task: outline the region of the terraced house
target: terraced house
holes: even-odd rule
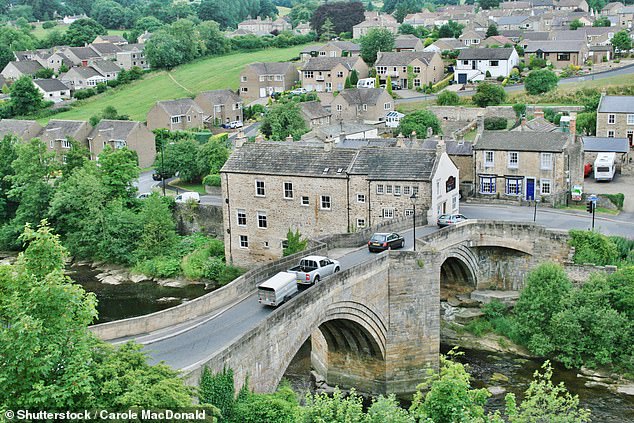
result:
[[[599,104],[597,111],[597,120],[596,133],[598,137],[617,138],[628,138],[630,146],[634,146],[634,96],[612,96],[602,95]]]
[[[175,100],[158,101],[153,108],[149,111],[146,119],[148,129],[152,130],[162,128],[172,130],[185,130],[203,127],[204,113],[201,107],[195,101],[190,98],[184,98]]]

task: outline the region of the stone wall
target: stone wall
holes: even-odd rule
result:
[[[464,121],[471,121],[476,120],[479,116],[490,117],[503,117],[507,119],[517,119],[512,106],[490,106],[486,108],[457,106],[432,106],[428,108],[441,120]],[[555,106],[550,108],[556,112],[580,112],[584,110],[583,106]],[[536,108],[528,104],[527,109],[527,114],[530,115],[534,113]],[[544,109],[540,107],[539,109]]]
[[[592,274],[599,273],[606,273],[608,274],[616,272],[618,270],[617,266],[599,266],[591,264],[584,264],[580,265],[576,264],[568,263],[563,267],[566,273],[572,282],[577,284],[581,284],[585,282],[589,279]]]
[[[189,204],[177,204],[174,213],[177,224],[177,231],[182,235],[189,235],[193,233],[200,233],[220,239],[224,239],[223,222],[223,212],[221,206],[202,204],[195,205]]]

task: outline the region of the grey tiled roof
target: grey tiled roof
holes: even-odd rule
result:
[[[183,99],[172,100],[158,101],[157,105],[164,109],[170,116],[179,116],[184,115],[192,108],[198,113],[203,113],[202,109],[195,103],[193,99],[189,98],[181,98]]]
[[[22,61],[14,61],[10,62],[18,71],[24,75],[33,75],[39,70],[43,69],[42,65],[38,62],[34,60],[24,60]]]
[[[518,25],[530,18],[530,16],[526,15],[514,15],[510,16],[503,16],[498,19],[497,24],[501,26],[502,25]]]
[[[225,104],[230,103],[238,103],[242,102],[242,101],[238,94],[228,89],[224,89],[220,90],[216,90],[204,91],[198,94],[197,98],[203,99],[213,105]]]
[[[405,66],[411,63],[413,60],[418,59],[427,64],[431,61],[436,53],[432,52],[426,52],[408,51],[406,52],[383,52],[379,53],[375,66]]]
[[[298,103],[302,113],[309,119],[317,119],[323,117],[330,116],[331,112],[326,109],[322,106],[321,102],[317,101],[312,101],[308,102],[304,102]]]
[[[400,35],[396,37],[394,41],[395,45],[395,48],[401,49],[404,48],[415,48],[422,41],[417,37],[413,35],[407,34],[405,35]]]
[[[551,31],[549,39],[551,40],[564,41],[587,41],[587,36],[586,32],[582,27],[577,30],[567,30]]]
[[[121,50],[121,51],[125,52],[134,51],[144,51],[144,44],[140,43],[135,43],[131,44],[127,44],[119,46]]]
[[[113,120],[101,120],[93,129],[88,137],[90,139],[96,138],[99,133],[105,134],[105,137],[110,140],[126,140],[131,132],[141,123],[137,121]]]
[[[99,58],[100,56],[96,51],[89,47],[71,47],[67,50],[71,52],[75,55],[75,56],[81,60],[86,60],[90,59]]]
[[[295,64],[288,62],[257,62],[249,65],[256,73],[260,75],[279,74],[284,74],[290,70],[290,69],[294,69]]]
[[[41,129],[41,126],[35,121],[28,120],[6,119],[0,119],[0,137],[12,134],[18,136],[22,136],[26,132],[34,125]]]
[[[121,68],[117,64],[112,61],[106,60],[98,60],[93,62],[92,67],[102,74],[109,73],[113,73],[120,72]]]
[[[105,41],[113,43],[127,43],[127,40],[123,37],[119,35],[101,35],[100,38]]]
[[[582,50],[586,45],[585,41],[527,41],[527,45],[524,51],[528,53],[532,53],[540,50],[544,52],[578,52]]]
[[[553,132],[559,130],[559,127],[550,122],[542,117],[538,117],[531,120],[527,121],[524,127],[520,125],[513,129],[512,131],[520,132],[521,131],[546,132]]]
[[[367,175],[369,180],[429,180],[431,176],[436,159],[436,155],[435,151],[392,148],[363,148],[355,161],[350,173],[355,174]],[[344,149],[334,149],[339,151]]]
[[[603,113],[607,112],[622,113],[634,113],[634,96],[603,96],[600,101],[598,111]]]
[[[484,131],[480,138],[473,147],[474,150],[490,150],[513,151],[559,152],[563,151],[570,135],[566,133],[556,132],[527,132],[493,131]]]
[[[350,41],[332,41],[328,44],[332,44],[343,50],[353,52],[359,52],[361,49],[360,45]]]
[[[344,65],[348,70],[352,70],[354,64],[360,59],[357,57],[312,57],[303,65],[302,70],[312,71],[316,71],[331,70],[336,66],[340,64]]]
[[[83,67],[79,66],[81,67],[74,67],[70,69],[68,73],[72,71],[77,72],[77,74],[83,78],[87,79],[96,76],[102,76],[97,70],[91,67]]]
[[[120,47],[114,44],[107,42],[105,43],[101,43],[91,44],[90,47],[100,55],[109,54],[115,54],[122,51]]]
[[[551,33],[546,31],[527,31],[523,33],[523,39],[529,41],[527,40],[536,41],[546,41],[550,39]]]
[[[69,89],[67,86],[58,79],[37,79],[32,82],[46,92],[61,91],[65,91]]]
[[[508,60],[515,48],[470,48],[461,50],[458,57],[458,60]]]
[[[353,105],[364,104],[373,105],[377,104],[377,102],[380,96],[385,90],[381,88],[364,88],[360,89],[356,88],[342,90],[339,95],[346,99],[346,100],[349,105]]]
[[[584,152],[605,152],[628,153],[630,149],[628,138],[616,138],[594,137],[583,137],[582,140]]]
[[[62,137],[75,136],[78,131],[85,125],[87,125],[86,121],[70,120],[50,120],[44,128],[44,132],[54,132],[56,136]]]

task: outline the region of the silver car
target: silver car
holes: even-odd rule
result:
[[[437,220],[437,225],[442,228],[443,227],[449,226],[460,222],[466,221],[467,219],[464,215],[458,214],[444,214],[440,216],[439,216]]]

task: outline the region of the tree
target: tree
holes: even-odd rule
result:
[[[592,26],[595,27],[609,27],[612,25],[611,22],[607,16],[601,16],[594,21]]]
[[[459,38],[462,33],[463,28],[464,30],[464,25],[463,25],[449,19],[448,23],[441,26],[438,31],[438,36],[441,38]]]
[[[108,198],[132,198],[136,190],[134,183],[139,175],[138,160],[136,152],[127,148],[113,149],[109,146],[106,147],[99,156],[99,162],[103,184],[106,188]]]
[[[0,45],[0,67],[4,68],[9,62],[14,60],[15,58],[12,51],[8,46],[4,45]]]
[[[142,234],[137,247],[136,254],[137,259],[146,259],[170,255],[177,243],[178,239],[175,223],[172,216],[172,213],[165,200],[155,193],[143,201],[140,216],[140,222],[142,226]]]
[[[500,86],[485,82],[479,84],[476,90],[476,94],[472,98],[473,103],[480,107],[495,106],[501,104],[506,98],[506,94],[503,88]]]
[[[478,0],[478,2],[481,8],[486,10],[489,9],[497,8],[499,5],[500,1],[498,0]]]
[[[349,76],[350,80],[350,85],[351,83],[352,87],[356,87],[359,79],[358,74],[359,73],[355,70],[357,69],[352,69]]]
[[[454,106],[460,104],[460,98],[456,92],[450,91],[442,91],[437,98],[437,104],[444,106]]]
[[[302,116],[298,105],[292,101],[287,103],[278,103],[272,106],[266,113],[263,121],[262,130],[270,139],[278,141],[284,141],[289,135],[295,140],[299,140],[304,133],[308,132],[308,128]],[[268,128],[265,133],[265,126]]]
[[[20,50],[27,50],[35,48],[37,44],[37,40],[29,33],[5,25],[5,26],[0,27],[0,45],[8,47],[13,51]]]
[[[437,117],[431,112],[427,110],[418,110],[405,116],[400,122],[399,131],[406,136],[410,136],[415,131],[417,135],[424,137],[427,133],[427,128],[432,128],[434,134],[438,134],[442,133],[441,125]]]
[[[365,36],[361,37],[360,43],[361,47],[361,56],[366,63],[373,64],[377,59],[378,52],[389,52],[393,50],[394,46],[394,35],[386,29],[380,28],[372,28]]]
[[[532,95],[536,95],[551,91],[557,87],[558,79],[557,75],[552,71],[548,69],[538,69],[530,72],[524,81],[526,92]]]
[[[308,239],[302,238],[301,233],[297,229],[294,233],[290,228],[287,233],[286,245],[283,249],[283,256],[285,257],[296,253],[305,250],[308,244]]]
[[[226,135],[222,138],[210,138],[208,142],[204,144],[200,147],[198,157],[200,161],[200,169],[207,174],[218,174],[230,155],[230,151],[227,145],[227,137]]]
[[[327,41],[332,40],[335,36],[336,35],[334,31],[334,25],[331,19],[327,17],[320,29],[321,36],[320,37],[320,41]]]
[[[178,41],[165,30],[159,30],[152,35],[152,36],[145,46],[145,54],[152,68],[167,69],[171,69],[185,62],[185,60]]]
[[[85,44],[90,43],[99,35],[106,35],[107,31],[104,27],[94,20],[89,18],[82,18],[84,19],[79,19],[70,24],[65,34],[66,39],[68,44],[72,46],[84,46]]]
[[[11,185],[10,177],[14,174],[12,163],[17,158],[16,146],[19,141],[17,137],[10,135],[5,135],[0,141],[0,226],[8,222],[14,215],[17,204],[16,202],[11,200],[8,195]]]
[[[389,95],[391,96],[393,95],[392,88],[392,82],[391,77],[392,76],[388,75],[386,81],[386,89]]]
[[[334,33],[337,34],[348,32],[352,33],[352,27],[364,21],[364,8],[362,3],[357,1],[351,2],[327,2],[320,5],[314,11],[310,20],[310,26],[320,36],[323,25],[327,19],[330,19],[334,26]]]
[[[199,182],[202,178],[208,174],[209,164],[206,164],[205,169],[201,168],[201,160],[199,160],[200,144],[190,136],[175,142],[171,142],[164,148],[164,160],[165,168],[169,170],[169,174],[179,172],[179,177],[182,181],[189,182]]]
[[[576,30],[581,27],[585,26],[584,25],[579,19],[576,19],[572,21],[569,26],[570,28],[570,30]]]
[[[499,33],[496,25],[492,23],[493,24],[490,24],[486,32],[486,37],[496,36],[500,34]]]
[[[596,135],[596,121],[597,117],[596,112],[586,112],[577,114],[577,129],[581,134],[588,135],[592,135],[592,136]]]
[[[611,43],[617,52],[620,53],[626,52],[632,49],[632,41],[627,31],[621,30],[615,34],[611,41]]]
[[[50,68],[44,68],[40,69],[35,73],[34,78],[39,79],[45,79],[52,78],[54,75],[54,70]]]
[[[512,107],[515,113],[517,119],[520,120],[521,118],[526,116],[526,104],[521,103],[517,103],[512,106]]]
[[[98,23],[106,28],[118,29],[126,26],[126,20],[127,10],[118,3],[112,0],[96,0],[92,7],[91,17],[97,21]]]
[[[154,32],[164,26],[164,23],[155,17],[153,16],[145,16],[136,20],[135,25],[134,23],[134,28],[141,32],[145,32],[146,31],[150,32]]]
[[[209,55],[221,55],[227,53],[230,49],[230,42],[220,30],[218,23],[211,21],[206,21],[199,24],[197,28],[200,38],[204,46],[205,53]]]
[[[10,108],[14,116],[25,116],[36,112],[42,108],[43,102],[43,94],[37,89],[29,76],[26,75],[21,77],[12,84],[10,90],[11,99],[10,102]]]

